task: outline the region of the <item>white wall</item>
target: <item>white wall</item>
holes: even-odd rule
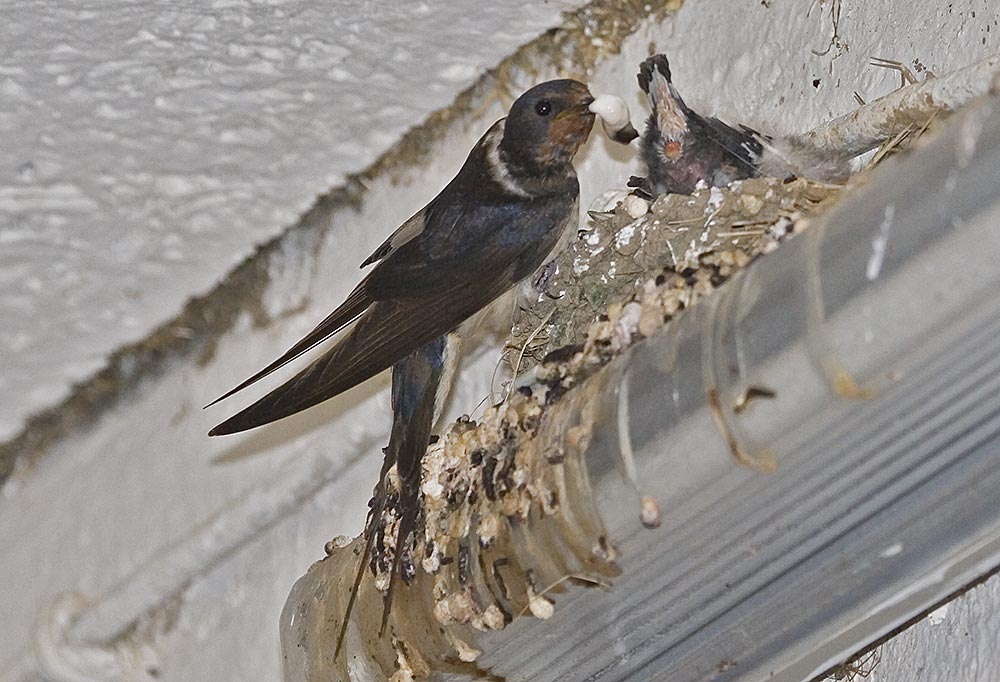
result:
[[[193,15],[141,3],[130,10],[68,9],[46,4],[15,12],[0,28],[0,44],[16,46],[0,68],[0,130],[13,144],[12,162],[0,169],[0,264],[4,394],[25,397],[3,402],[2,433],[13,434],[24,417],[63,394],[71,381],[87,376],[110,350],[173,315],[185,297],[202,292],[260,241],[289,226],[315,195],[373,159],[411,124],[445,103],[480,70],[556,19],[557,3],[527,2],[483,12],[452,12],[442,3],[410,4],[404,15],[373,10],[373,3],[307,3],[221,4]],[[259,328],[248,315],[221,338],[209,362],[179,358],[86,430],[54,444],[34,465],[6,482],[0,498],[0,614],[0,678],[26,660],[34,625],[58,592],[77,590],[125,609],[134,580],[167,572],[183,555],[171,549],[210,523],[247,515],[275,484],[307,481],[303,502],[176,594],[151,640],[161,681],[277,679],[277,616],[287,591],[333,535],[358,532],[388,426],[384,377],[308,413],[246,436],[207,440],[203,433],[245,400],[203,413],[199,406],[269,360],[319,320],[357,280],[356,263],[449,179],[482,129],[501,113],[496,105],[465,125],[456,125],[428,162],[372,184],[362,207],[334,210],[321,226],[289,235],[272,261],[263,303],[273,324]],[[634,72],[651,42],[671,56],[676,82],[692,105],[768,131],[803,130],[854,107],[853,91],[871,100],[896,86],[898,75],[866,64],[875,55],[942,73],[1000,50],[998,11],[993,0],[841,2],[837,43],[828,52],[834,2],[691,0],[672,21],[645,27],[593,75],[593,90],[626,94],[640,118]],[[943,626],[922,626],[888,646],[876,679],[906,682],[916,679],[976,680],[998,658],[968,637],[940,637],[939,670],[918,678],[904,643],[981,621],[978,633],[995,633],[999,588],[995,579],[946,613]],[[609,145],[596,136],[580,160],[585,199],[625,179],[629,165],[608,160]],[[469,361],[453,404],[455,413],[471,411],[485,394],[495,358],[486,348]],[[81,630],[101,632],[100,618],[92,617]]]
[[[0,176],[0,219],[3,229],[0,263],[0,350],[5,358],[0,391],[18,399],[0,401],[0,443],[18,433],[23,418],[53,405],[104,364],[106,356],[122,344],[140,340],[178,313],[188,297],[204,293],[259,245],[295,223],[317,197],[368,166],[408,130],[451,100],[503,57],[559,21],[559,13],[583,1],[478,3],[473,0],[375,3],[362,0],[181,3],[100,1],[86,4],[45,1],[5,7],[0,28],[0,138],[4,139]]]
[[[988,581],[933,612],[926,618],[881,647],[879,653],[879,661],[869,678],[872,682],[914,682],[923,680],[949,682],[992,682],[1000,679],[1000,655],[998,649],[1000,632],[1000,576],[994,576]]]

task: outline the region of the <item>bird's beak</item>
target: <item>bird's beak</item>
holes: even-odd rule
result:
[[[579,103],[559,113],[555,116],[554,120],[559,120],[566,117],[586,115],[592,116],[594,115],[589,109],[590,105],[594,102],[594,97],[588,93],[579,100]]]

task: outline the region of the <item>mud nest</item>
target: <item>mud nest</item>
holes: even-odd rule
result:
[[[520,615],[546,619],[554,612],[553,596],[570,584],[605,587],[618,572],[615,547],[594,506],[584,456],[593,433],[595,399],[605,384],[602,368],[633,344],[668,329],[670,321],[791,235],[806,228],[809,219],[834,201],[842,188],[801,179],[789,182],[763,177],[686,195],[666,195],[647,205],[616,195],[605,210],[593,211],[576,238],[556,260],[558,268],[537,303],[523,312],[504,348],[507,361],[522,377],[500,403],[485,410],[481,420],[459,419],[429,449],[423,461],[421,531],[412,547],[402,548],[402,575],[407,587],[398,590],[386,637],[378,637],[382,595],[396,549],[397,495],[392,492],[380,522],[371,564],[362,584],[343,655],[335,660],[332,652],[364,541],[343,539],[328,546],[329,557],[313,566],[287,601],[295,609],[290,645],[306,652],[306,679],[389,679],[395,682],[424,678],[439,670],[491,676],[476,666],[478,632],[502,629]],[[395,471],[390,471],[390,490],[396,487]]]

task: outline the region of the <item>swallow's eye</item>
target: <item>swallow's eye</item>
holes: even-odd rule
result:
[[[536,113],[541,116],[547,116],[551,112],[552,108],[551,102],[547,100],[541,100],[535,104],[535,109]]]

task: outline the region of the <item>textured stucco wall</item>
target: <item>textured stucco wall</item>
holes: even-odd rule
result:
[[[868,679],[873,682],[994,682],[1000,679],[1000,576],[994,576],[986,582],[933,612],[911,628],[886,643],[878,650],[877,663]]]
[[[198,12],[205,38],[170,37],[185,14],[134,15],[136,26],[115,36],[132,57],[112,60],[115,51],[92,37],[105,22],[98,11],[54,17],[39,35],[55,57],[47,61],[28,53],[0,74],[6,104],[0,104],[0,127],[27,131],[14,139],[16,163],[0,172],[0,215],[3,219],[2,293],[15,321],[2,332],[5,392],[40,385],[38,400],[3,406],[6,428],[90,371],[108,349],[168,317],[185,297],[202,290],[260,241],[291,222],[314,195],[371,159],[417,118],[444,102],[479,69],[530,35],[523,11],[541,28],[563,5],[523,2],[529,9],[497,8],[487,41],[456,24],[446,29],[416,15],[375,13],[370,2],[349,7],[364,26],[346,27],[348,54],[332,49],[333,40],[304,41],[323,30],[325,16],[309,4],[223,4]],[[161,681],[277,679],[277,616],[289,588],[334,534],[358,532],[387,429],[385,376],[305,415],[250,435],[208,442],[203,433],[234,405],[203,413],[199,406],[276,355],[323,316],[357,280],[356,264],[453,174],[472,143],[501,110],[495,105],[464,125],[456,125],[425,166],[373,183],[361,207],[338,209],[326,217],[330,230],[305,230],[288,238],[272,266],[262,305],[272,323],[262,326],[248,315],[221,338],[210,359],[178,360],[85,431],[55,444],[33,467],[5,482],[0,499],[0,613],[16,615],[0,619],[0,676],[29,649],[33,625],[56,593],[74,589],[99,598],[138,572],[153,571],[168,547],[295,468],[326,462],[320,493],[178,594],[154,639]],[[873,55],[942,73],[1000,50],[998,11],[993,0],[930,3],[691,0],[673,20],[647,26],[628,40],[620,57],[603,63],[593,78],[594,89],[626,95],[640,119],[633,71],[652,43],[670,54],[681,92],[709,112],[771,131],[803,130],[854,107],[853,91],[870,100],[895,88],[899,75],[867,65]],[[1000,680],[1000,661],[978,636],[995,633],[1000,587],[995,579],[950,607],[941,624],[924,623],[886,647],[879,680]],[[152,98],[121,119],[112,93],[139,87],[120,70],[159,71],[168,61],[179,85],[170,92],[206,124],[192,127],[190,147],[177,141],[185,117]],[[628,176],[634,161],[596,136],[580,159],[585,201]],[[28,87],[49,82],[94,98],[95,117],[81,129],[70,124],[77,112],[37,115],[44,100]],[[470,412],[485,394],[496,358],[487,347],[468,361],[452,412]],[[355,89],[344,110],[333,110],[328,82],[343,67]],[[153,264],[134,303],[124,296],[134,262]],[[384,54],[398,55],[373,95],[362,63],[384,66]],[[245,86],[269,103],[267,124],[260,121],[239,94]],[[37,251],[39,266],[69,278],[53,290],[27,264]],[[75,241],[74,225],[90,234],[105,224],[100,248]],[[18,14],[20,30],[3,27],[3,45],[15,45],[31,17]],[[312,80],[303,82],[281,70],[306,55],[300,65]],[[77,41],[57,37],[67,16],[73,19]],[[957,634],[979,620],[976,638]],[[205,175],[221,178],[215,187],[203,184]],[[171,247],[191,256],[172,261]],[[320,104],[301,104],[309,90]],[[51,101],[75,100],[52,90]],[[837,40],[830,44],[838,5]]]
[[[289,227],[323,193],[365,168],[411,127],[442,106],[504,56],[557,22],[560,12],[583,1],[479,3],[467,0],[391,3],[298,1],[183,3],[66,3],[47,1],[6,7],[0,27],[0,137],[4,138],[0,175],[0,320],[0,351],[4,358],[0,392],[19,397],[0,402],[0,443],[15,435],[25,417],[57,403],[73,385],[91,375],[119,345],[140,340],[179,311],[187,297],[203,293],[262,243]]]

